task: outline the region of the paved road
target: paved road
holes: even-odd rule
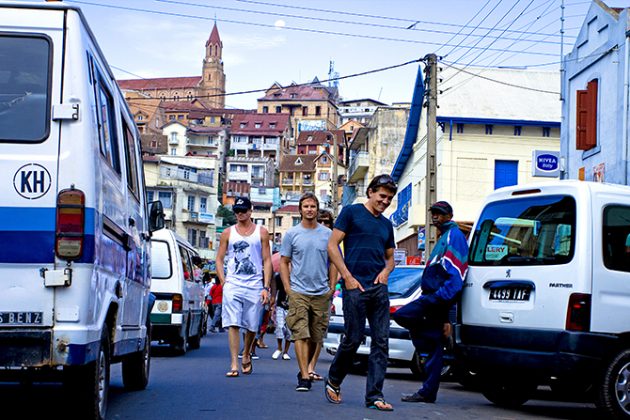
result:
[[[532,400],[518,410],[507,410],[492,406],[482,395],[464,390],[458,383],[444,383],[437,404],[412,404],[399,402],[400,394],[414,391],[418,386],[406,369],[393,369],[388,373],[384,390],[386,398],[394,404],[394,413],[383,413],[365,408],[363,404],[365,377],[360,375],[349,375],[342,387],[344,402],[338,406],[326,402],[323,393],[323,384],[316,381],[311,392],[299,393],[295,391],[297,361],[271,360],[273,349],[257,350],[262,359],[255,361],[253,375],[227,379],[224,375],[228,366],[227,334],[212,334],[203,339],[201,349],[189,352],[183,357],[174,356],[165,348],[155,346],[149,387],[144,391],[128,393],[123,390],[119,364],[112,367],[112,373],[108,419],[167,419],[171,420],[190,419],[298,419],[302,420],[343,418],[350,419],[561,419],[590,420],[599,416],[593,405],[584,403],[561,403],[543,400],[548,393],[540,392],[538,400]],[[72,400],[70,395],[64,395],[61,386],[36,384],[30,387],[3,383],[0,387],[0,400],[4,413],[1,418],[56,418],[66,413],[67,406]],[[323,353],[318,370],[324,375],[333,357]],[[8,409],[18,409],[20,414],[14,417],[5,416]]]

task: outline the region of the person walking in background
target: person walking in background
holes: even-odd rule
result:
[[[219,248],[217,253],[216,268],[220,281],[223,286],[222,319],[223,327],[229,327],[229,346],[231,358],[231,365],[226,377],[239,377],[238,364],[238,356],[240,336],[239,329],[245,329],[244,348],[251,349],[258,327],[263,305],[270,300],[270,284],[272,272],[269,235],[264,227],[254,224],[251,219],[252,207],[251,201],[245,197],[238,197],[232,208],[237,220],[237,224],[228,228],[221,233]],[[250,351],[244,351],[242,357],[241,372],[246,375],[253,372],[252,358]],[[227,274],[224,274],[224,260],[227,253]]]
[[[397,185],[389,175],[379,175],[372,179],[366,190],[367,202],[344,207],[336,221],[327,247],[331,262],[337,267],[343,281],[343,305],[345,333],[330,367],[328,377],[325,384],[325,396],[329,402],[337,404],[341,402],[341,384],[348,373],[357,350],[363,340],[366,318],[371,332],[371,342],[366,383],[365,403],[367,407],[383,411],[393,411],[392,405],[386,402],[382,392],[387,365],[389,330],[389,299],[387,285],[389,275],[394,268],[394,261],[393,257],[395,245],[393,227],[391,222],[381,214],[386,210],[397,191]],[[344,256],[342,256],[339,246],[343,240],[344,246]]]
[[[448,316],[462,288],[467,269],[468,247],[466,238],[452,219],[453,210],[450,204],[444,201],[438,201],[430,207],[432,223],[438,229],[440,236],[428,260],[421,279],[422,296],[397,310],[393,315],[393,319],[400,325],[410,331],[412,341],[418,352],[428,352],[428,358],[425,367],[427,375],[421,388],[411,395],[403,395],[401,400],[405,402],[418,402],[435,403],[438,394],[443,357],[445,326],[450,326]]]
[[[272,283],[272,309],[275,319],[275,334],[277,341],[277,348],[272,355],[272,359],[276,360],[281,357],[284,360],[292,360],[288,353],[291,342],[291,336],[290,331],[286,325],[286,316],[288,312],[289,305],[288,296],[285,290],[279,273],[274,274],[274,280]]]
[[[223,287],[221,283],[218,278],[214,278],[214,283],[210,289],[210,296],[212,304],[213,310],[213,314],[212,321],[210,327],[210,332],[214,333],[218,331],[220,332],[224,332],[224,329],[221,323],[222,311]]]
[[[313,356],[317,342],[321,343],[328,326],[328,310],[336,276],[334,268],[328,263],[327,246],[331,233],[329,229],[317,223],[319,202],[316,196],[310,192],[302,195],[299,201],[299,211],[302,218],[301,223],[293,227],[285,234],[281,248],[280,274],[285,289],[289,296],[289,309],[286,320],[295,342],[295,352],[299,368],[296,391],[309,391],[311,387],[308,366]]]

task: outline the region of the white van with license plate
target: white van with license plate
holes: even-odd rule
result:
[[[499,189],[488,197],[471,235],[469,269],[462,296],[460,321],[456,329],[456,347],[458,360],[474,373],[486,397],[497,405],[518,406],[531,398],[537,385],[549,385],[564,395],[592,390],[596,404],[612,417],[627,418],[630,414],[630,242],[630,187],[616,185],[566,180],[537,185],[517,186]]]
[[[201,277],[195,275],[196,270],[194,261],[200,257],[191,244],[171,230],[165,228],[155,232],[152,237],[152,275],[151,290],[156,298],[151,314],[152,332],[152,340],[167,343],[179,354],[185,354],[188,348],[199,349],[204,330],[204,317],[206,313],[205,295]]]
[[[140,149],[140,136],[112,73],[80,9],[60,2],[50,3],[0,2],[0,380],[28,382],[45,380],[62,381],[69,387],[72,404],[60,404],[67,418],[102,419],[106,417],[111,362],[122,362],[122,381],[127,389],[143,389],[148,385],[150,355],[149,321],[150,301],[150,232],[164,222],[158,205],[153,208],[154,224],[147,207]]]

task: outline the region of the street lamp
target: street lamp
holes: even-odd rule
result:
[[[333,140],[333,170],[331,183],[332,195],[332,207],[333,215],[336,219],[338,208],[338,188],[337,184],[338,170],[338,154],[337,139],[334,133],[329,130],[324,131],[331,135]],[[329,144],[328,142],[325,144]]]

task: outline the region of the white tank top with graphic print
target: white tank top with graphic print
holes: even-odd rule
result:
[[[263,285],[263,272],[262,249],[260,229],[260,225],[257,224],[252,234],[248,236],[243,236],[238,233],[235,226],[230,227],[230,232],[227,253],[227,270],[226,281],[231,284],[252,289],[262,289]]]

